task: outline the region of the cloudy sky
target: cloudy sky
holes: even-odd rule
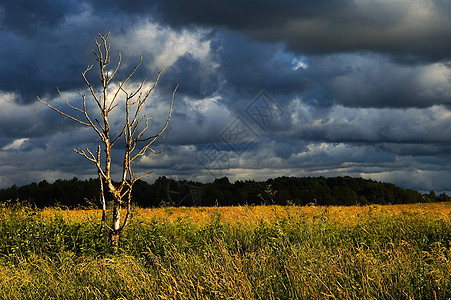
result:
[[[250,0],[209,1],[159,0],[154,1],[96,0],[2,0],[0,8],[0,188],[62,178],[95,178],[95,167],[71,150],[78,147],[96,148],[96,134],[50,110],[37,101],[37,96],[58,107],[65,108],[55,88],[75,105],[80,104],[80,93],[87,93],[81,74],[95,59],[91,51],[97,34],[111,32],[113,59],[121,52],[124,68],[119,75],[127,74],[143,54],[144,63],[128,87],[132,89],[145,77],[152,83],[160,69],[167,67],[145,110],[152,118],[151,129],[157,132],[167,115],[172,91],[178,83],[172,122],[164,137],[155,144],[155,150],[164,150],[163,154],[143,157],[137,170],[155,170],[147,180],[152,183],[159,175],[210,182],[214,177],[227,176],[233,181],[239,179],[263,180],[280,176],[349,176],[375,179],[422,191],[451,191],[451,2],[447,0],[374,0],[311,1],[297,0],[260,1]],[[120,148],[114,154],[116,172],[120,169]],[[95,84],[95,69],[90,72]]]

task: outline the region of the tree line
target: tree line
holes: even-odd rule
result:
[[[260,182],[252,180],[239,180],[231,183],[227,177],[219,178],[209,183],[205,183],[183,180],[177,180],[161,176],[152,184],[140,180],[135,183],[133,194],[133,201],[135,205],[146,208],[150,207],[171,206],[215,206],[276,204],[281,205],[356,205],[381,204],[398,204],[424,202],[450,201],[451,199],[444,193],[437,195],[432,191],[427,194],[422,194],[417,191],[402,188],[390,183],[380,182],[369,179],[346,177],[281,177]],[[0,190],[0,202],[14,201],[28,202],[39,207],[61,206],[69,208],[99,208],[101,203],[99,197],[99,179],[80,180],[75,177],[69,180],[57,180],[51,184],[44,180],[38,183],[33,183],[19,187],[13,186]]]

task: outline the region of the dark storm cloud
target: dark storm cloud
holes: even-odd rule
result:
[[[286,126],[291,129],[284,134],[302,139],[335,143],[345,142],[352,143],[392,143],[429,144],[442,143],[447,146],[451,141],[451,118],[445,106],[435,106],[425,109],[412,108],[408,109],[379,108],[352,108],[336,105],[330,108],[319,109],[296,99],[287,108],[289,115],[289,122]]]
[[[288,20],[299,17],[311,17],[322,11],[334,10],[347,5],[348,1],[295,1],[291,0],[273,1],[257,1],[253,0],[245,1],[218,1],[212,2],[207,0],[203,0],[189,3],[185,1],[174,0],[157,2],[156,8],[165,16],[166,21],[179,26],[186,24],[214,25],[225,26],[235,30],[264,29],[283,25]]]
[[[217,1],[200,0],[191,2],[176,0],[150,2],[145,0],[134,1],[132,6],[127,0],[117,0],[113,1],[96,1],[99,3],[108,3],[109,9],[113,6],[118,10],[134,14],[146,14],[157,11],[154,17],[178,27],[190,25],[199,25],[212,26],[216,25],[228,27],[232,29],[271,27],[275,25],[282,24],[287,20],[299,16],[308,17],[325,10],[331,10],[346,6],[349,1],[298,1],[292,0],[270,1],[259,1],[253,0],[241,1],[235,0],[227,1],[223,0]]]
[[[399,64],[384,56],[366,53],[368,54],[347,54],[316,57],[311,59],[311,66],[315,71],[309,75],[315,76],[316,80],[337,103],[347,106],[360,107],[429,107],[435,104],[451,104],[451,69],[448,64],[443,63],[412,65]]]
[[[279,44],[269,45],[250,41],[240,36],[235,35],[230,32],[221,32],[216,35],[212,42],[213,46],[221,62],[220,70],[227,82],[227,86],[233,89],[237,92],[241,92],[245,91],[252,96],[262,90],[266,90],[272,94],[286,94],[298,93],[313,85],[311,80],[302,69],[294,72],[292,61],[295,56],[286,54],[283,45]]]
[[[432,161],[436,162],[440,159],[440,163],[436,163],[436,168],[442,168],[446,161],[451,158],[451,145],[448,143],[430,143],[426,144],[422,143],[380,143],[377,147],[386,151],[400,155],[423,156],[429,156]]]
[[[85,48],[88,40],[92,41],[93,33],[83,32],[83,26],[74,28],[66,24],[65,26],[57,25],[51,28],[41,27],[33,28],[33,34],[10,31],[4,28],[0,33],[0,40],[3,45],[0,51],[1,58],[0,65],[2,72],[2,79],[0,83],[0,90],[19,93],[17,100],[23,103],[30,103],[36,101],[36,95],[56,94],[56,86],[62,89],[80,86],[81,82],[81,73],[86,66],[89,48]],[[65,18],[69,24],[72,20]]]
[[[1,71],[0,90],[15,93],[20,96],[15,101],[26,104],[36,102],[36,95],[49,97],[56,95],[56,86],[62,90],[81,88],[84,84],[80,73],[85,70],[86,66],[95,62],[91,51],[95,46],[93,39],[100,33],[105,33],[111,30],[120,31],[122,19],[121,15],[116,15],[113,22],[102,13],[98,14],[88,2],[70,1],[60,1],[56,3],[52,1],[8,1],[0,3],[0,52],[0,67]]]
[[[218,1],[201,1],[191,2],[174,0],[158,2],[157,7],[164,17],[165,22],[178,26],[185,24],[195,24],[207,26],[222,26],[245,33],[263,40],[274,42],[285,41],[291,50],[305,54],[327,54],[339,52],[372,51],[390,54],[401,59],[411,56],[410,60],[436,60],[449,59],[451,51],[451,24],[450,17],[451,11],[449,3],[445,1],[365,1]]]
[[[78,11],[80,8],[78,1],[54,1],[48,0],[40,1],[18,0],[4,0],[0,5],[0,19],[2,22],[0,28],[19,34],[31,35],[38,29],[45,27],[52,27],[57,23],[63,19],[68,11]]]
[[[0,92],[0,120],[1,136],[13,140],[19,138],[25,138],[40,137],[59,132],[66,131],[64,132],[72,131],[78,127],[62,118],[52,111],[43,109],[42,105],[37,103],[25,106],[18,104],[17,97],[11,94]]]
[[[270,42],[285,42],[290,50],[304,54],[327,54],[339,52],[369,51],[390,54],[402,61],[431,60],[442,60],[450,57],[451,49],[451,7],[447,1],[430,0],[400,1],[299,1],[293,0],[273,1],[208,1],[204,0],[194,1],[173,0],[157,1],[134,1],[132,5],[130,1],[118,0],[114,1],[85,1],[99,16],[106,15],[128,16],[131,20],[134,16],[147,17],[178,28],[197,25],[207,27],[227,28]],[[9,1],[3,8],[5,17],[3,23],[10,28],[16,28],[19,32],[32,30],[32,24],[52,25],[60,21],[64,15],[80,9],[80,5],[75,6],[70,1],[58,6],[50,5],[34,5],[25,1],[17,2]],[[11,17],[22,12],[24,16],[29,16],[30,22],[25,21],[26,17],[17,18]],[[111,21],[108,26],[114,26]]]
[[[302,94],[324,104],[334,102],[352,106],[428,106],[432,104],[450,102],[446,92],[440,92],[440,87],[425,93],[422,86],[418,88],[415,70],[405,74],[397,72],[402,68],[394,63],[390,64],[382,56],[359,65],[351,60],[356,57],[350,54],[347,59],[338,58],[341,62],[330,61],[313,66],[314,70],[293,72],[290,60],[277,58],[274,53],[278,51],[286,54],[291,50],[299,54],[320,54],[360,50],[382,52],[406,59],[412,56],[415,61],[419,56],[442,58],[437,52],[450,53],[451,42],[446,42],[451,35],[449,9],[445,2],[417,1],[374,2],[332,1],[264,1],[219,2],[203,1],[189,2],[176,0],[157,2],[139,1],[132,3],[120,1],[88,1],[81,4],[68,1],[56,6],[41,4],[38,8],[35,3],[9,1],[1,4],[3,15],[0,39],[5,46],[0,51],[2,58],[0,67],[5,75],[0,82],[0,90],[17,92],[23,96],[17,100],[26,103],[34,102],[36,95],[55,95],[55,87],[63,89],[83,87],[80,74],[93,59],[90,50],[93,46],[92,39],[97,33],[112,29],[116,35],[127,32],[130,25],[137,27],[142,26],[137,19],[149,17],[180,28],[190,25],[217,26],[217,30],[204,37],[212,39],[211,50],[220,65],[217,74],[203,72],[200,62],[187,54],[179,58],[173,67],[172,79],[182,84],[188,94],[200,97],[212,94],[222,87],[233,93],[246,92],[245,96],[249,97],[264,89],[273,94]],[[275,44],[261,44],[238,35],[236,31],[270,42]],[[152,59],[152,53],[146,53],[145,59]],[[24,16],[20,18],[8,17],[19,14]],[[231,31],[220,29],[227,26]],[[394,80],[386,77],[392,75]]]
[[[183,94],[195,97],[207,97],[217,91],[221,84],[220,74],[218,73],[205,72],[201,62],[188,53],[178,58],[174,63],[167,71],[165,78],[161,83],[159,87],[163,87],[169,90],[174,88],[174,82],[178,83],[180,86],[179,92],[183,93]],[[187,74],[196,74],[196,76],[187,76]]]

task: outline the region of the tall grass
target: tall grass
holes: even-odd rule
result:
[[[256,299],[451,299],[451,237],[450,204],[422,205],[350,207],[288,207],[268,206],[254,207],[137,209],[121,241],[121,253],[113,256],[108,243],[97,238],[99,225],[96,211],[81,212],[54,210],[37,211],[22,207],[0,208],[0,298],[7,299]]]

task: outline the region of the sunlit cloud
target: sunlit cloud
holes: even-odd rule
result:
[[[30,139],[26,138],[20,138],[15,140],[11,143],[1,148],[1,149],[5,151],[12,150],[19,150],[24,144],[26,142]]]

